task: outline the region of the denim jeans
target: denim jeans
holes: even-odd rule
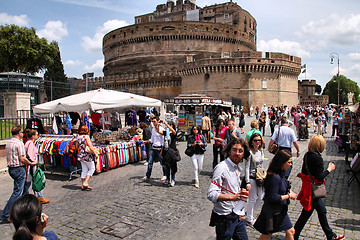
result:
[[[6,219],[9,217],[9,213],[12,206],[17,199],[21,197],[23,193],[26,175],[26,171],[25,167],[18,167],[14,168],[10,167],[8,170],[11,177],[14,181],[14,183],[13,192],[8,201],[5,207],[2,212],[1,216],[0,217],[2,219]]]
[[[215,168],[218,163],[218,156],[220,153],[220,162],[224,160],[224,156],[222,152],[223,146],[217,146],[213,145],[213,169]]]
[[[29,194],[29,190],[31,185],[31,182],[29,182],[25,181],[25,183],[23,192],[22,196],[23,195]],[[39,198],[43,197],[43,190],[39,191],[41,192],[36,192],[37,197]]]
[[[324,204],[322,198],[315,198],[317,199],[312,198],[311,203],[311,207],[310,211],[306,211],[303,209],[300,216],[297,221],[294,227],[295,229],[295,234],[294,239],[299,239],[300,234],[306,223],[311,216],[314,210],[316,210],[318,214],[318,218],[321,226],[323,230],[326,235],[327,239],[332,239],[337,234],[334,234],[328,223],[326,215],[326,209]]]
[[[238,216],[237,218],[233,219],[222,219],[217,222],[216,227],[216,239],[219,240],[232,240],[230,239],[239,240],[248,240],[248,238],[247,234],[244,220],[239,220]]]
[[[150,157],[148,163],[148,168],[146,174],[146,175],[149,179],[151,176],[152,171],[153,163],[155,159],[158,159],[161,165],[162,165],[163,171],[163,176],[166,176],[167,170],[167,169],[166,165],[162,163],[162,158],[160,154],[161,150],[152,149],[150,153]]]

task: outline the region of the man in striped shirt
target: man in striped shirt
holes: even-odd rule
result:
[[[22,127],[18,125],[13,127],[11,131],[12,131],[13,138],[6,144],[6,153],[7,165],[9,174],[14,181],[14,185],[13,192],[4,209],[0,217],[0,223],[9,223],[9,213],[11,208],[13,204],[18,198],[22,196],[26,177],[26,170],[25,166],[28,165],[34,166],[37,162],[32,162],[26,158],[26,153],[24,145],[22,141],[23,136]]]

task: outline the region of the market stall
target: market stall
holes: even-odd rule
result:
[[[211,120],[220,109],[225,110],[231,110],[232,102],[203,95],[180,95],[176,97],[171,99],[164,99],[164,103],[168,108],[172,108],[174,112],[177,112],[178,116],[178,126],[179,130],[184,132],[186,136],[189,134],[192,126],[197,125],[201,125],[201,119],[207,112]]]
[[[359,103],[349,106],[345,106],[345,112],[343,115],[341,123],[339,125],[339,137],[335,141],[339,144],[339,149],[344,149],[345,153],[345,159],[349,167],[347,171],[351,175],[348,181],[349,186],[354,179],[360,184],[360,182],[357,175],[360,170],[360,112]],[[350,153],[353,156],[352,161],[348,161]]]
[[[88,124],[86,113],[88,110],[92,111],[110,109],[121,109],[133,107],[161,107],[161,101],[154,99],[130,93],[101,89],[91,91],[73,95],[35,106],[33,109],[34,114],[46,114],[62,112],[64,113],[76,112],[81,114],[83,123]],[[107,130],[93,134],[94,145],[98,148],[100,155],[99,159],[96,164],[96,172],[105,171],[132,162],[141,160],[141,141],[137,131],[137,127],[131,126],[127,127],[113,131]],[[76,157],[75,138],[71,135],[42,135],[37,142],[39,150],[39,164],[54,165],[60,165],[64,167],[76,167]],[[106,120],[103,110],[101,115],[103,128]]]

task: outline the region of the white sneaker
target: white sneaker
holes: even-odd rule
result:
[[[170,185],[172,187],[176,186],[175,185],[175,180],[171,180]]]
[[[195,182],[195,187],[198,188],[199,188],[199,182]]]
[[[161,181],[165,181],[167,178],[168,177],[164,176],[161,178]]]
[[[147,166],[148,164],[148,162],[146,160],[144,163],[144,166]]]
[[[143,176],[145,177],[141,178],[142,181],[149,181],[149,178],[147,176]]]

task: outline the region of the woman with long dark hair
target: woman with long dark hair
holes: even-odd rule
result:
[[[295,225],[295,239],[299,239],[300,234],[305,225],[307,221],[311,216],[314,210],[318,211],[317,212],[319,221],[322,228],[328,240],[337,239],[343,239],[346,237],[343,235],[337,235],[333,232],[328,223],[326,215],[326,209],[324,204],[322,198],[315,198],[312,196],[310,175],[311,175],[315,183],[323,183],[325,178],[331,171],[335,170],[335,165],[330,162],[328,166],[327,170],[324,170],[324,163],[321,154],[323,152],[326,143],[324,138],[320,135],[314,135],[311,139],[308,146],[308,152],[305,154],[302,168],[302,172],[297,175],[303,180],[302,187],[298,199],[302,205],[303,209],[301,214],[298,219]],[[309,195],[305,192],[310,192],[310,197]]]
[[[264,112],[262,112],[259,119],[259,129],[260,133],[262,130],[262,135],[265,136],[266,119],[267,117],[266,118],[266,113]]]
[[[256,174],[257,168],[263,168],[264,156],[264,152],[265,144],[262,137],[259,133],[254,133],[250,138],[250,140],[248,144],[250,149],[250,157],[245,160],[245,174],[246,190],[249,191],[249,197],[247,207],[247,224],[253,225],[255,221],[253,215],[254,209],[258,208],[262,204],[264,195],[264,187],[256,182]]]
[[[220,162],[224,160],[224,155],[222,150],[226,144],[226,133],[227,127],[225,126],[225,122],[223,119],[219,119],[217,122],[216,126],[215,126],[213,138],[214,139],[213,150],[213,170],[218,163],[218,157],[220,154]]]
[[[14,226],[16,231],[13,236],[13,240],[35,240],[39,239],[44,240],[59,240],[55,233],[51,231],[44,231],[48,221],[48,216],[44,213],[42,213],[42,204],[35,195],[27,194],[16,200],[13,205],[10,211],[10,219]]]
[[[191,157],[192,162],[194,167],[195,185],[196,188],[199,188],[199,180],[198,176],[202,169],[204,157],[204,153],[206,150],[207,143],[205,138],[201,133],[200,135],[201,130],[199,126],[195,125],[194,125],[191,130],[191,134],[188,138],[187,145],[189,147],[194,147],[194,153]]]
[[[271,131],[271,136],[272,136],[274,132],[275,126],[277,123],[277,117],[274,111],[275,110],[271,110],[269,117],[270,123],[269,123]]]
[[[274,157],[270,163],[264,183],[265,192],[264,203],[260,214],[254,225],[255,229],[262,233],[258,240],[265,240],[271,237],[272,234],[278,232],[285,231],[286,235],[285,240],[293,240],[295,231],[293,227],[287,212],[288,210],[288,204],[290,199],[295,200],[297,196],[290,188],[290,184],[285,178],[285,171],[289,169],[292,165],[292,156],[289,150],[280,150]]]
[[[169,130],[169,138],[170,136],[168,148],[167,150],[163,149],[164,153],[162,154],[163,160],[163,164],[167,165],[166,172],[167,170],[166,175],[167,179],[164,184],[169,184],[172,188],[175,184],[175,175],[177,171],[177,158],[180,157],[176,146],[177,136],[176,127],[174,122],[170,122],[168,123],[164,120],[164,124]],[[167,133],[167,128],[165,132],[164,130],[164,135],[168,134]],[[171,175],[171,181],[170,178],[170,173]]]

